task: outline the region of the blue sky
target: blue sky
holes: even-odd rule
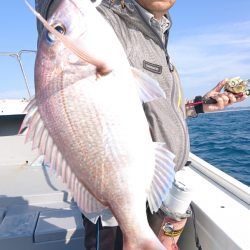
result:
[[[196,95],[203,95],[219,81],[227,77],[240,76],[247,79],[250,78],[250,0],[205,0],[201,1],[195,0],[177,0],[171,11],[173,22],[173,27],[171,33],[169,48],[170,54],[174,63],[179,71],[186,97],[190,98]],[[22,0],[1,1],[0,30],[0,52],[17,52],[22,49],[35,50],[37,36],[35,19]],[[0,98],[17,98],[28,97],[24,82],[17,60],[9,56],[0,56]],[[33,94],[33,65],[35,57],[34,53],[21,54],[24,66],[27,77]],[[243,106],[250,106],[250,99],[239,105]],[[34,1],[30,0],[30,4],[34,5]]]

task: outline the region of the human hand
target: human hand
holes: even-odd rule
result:
[[[203,108],[204,112],[212,112],[222,110],[226,107],[235,103],[240,102],[246,99],[247,97],[247,95],[245,93],[241,96],[237,96],[237,97],[233,94],[229,92],[226,91],[222,92],[221,91],[225,85],[228,79],[225,79],[220,82],[210,91],[204,95],[203,99],[207,99],[211,98],[215,100],[217,102],[214,104],[203,104]]]

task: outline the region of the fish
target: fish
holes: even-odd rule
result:
[[[37,148],[54,171],[67,186],[78,206],[84,215],[95,224],[99,217],[103,226],[108,225],[114,226],[119,225],[123,233],[123,249],[152,250],[165,249],[148,224],[146,213],[146,201],[152,213],[158,211],[162,203],[166,198],[174,180],[175,173],[174,154],[167,149],[164,142],[153,142],[150,132],[150,128],[141,103],[153,101],[166,97],[158,82],[139,70],[130,66],[125,51],[111,26],[96,9],[101,0],[94,4],[89,0],[61,0],[51,16],[47,21],[26,2],[32,11],[44,26],[38,45],[35,63],[35,95],[26,109],[26,115],[19,132],[26,130],[26,141],[32,141],[32,148]]]

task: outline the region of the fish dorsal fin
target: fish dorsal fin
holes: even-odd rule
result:
[[[174,169],[175,165],[173,161],[175,156],[168,150],[166,148],[165,143],[154,142],[155,150],[155,155],[156,163],[154,175],[148,195],[148,201],[149,207],[152,213],[157,212],[160,207],[162,203],[166,198],[174,180],[175,175],[175,171]]]
[[[19,134],[27,128],[27,132],[26,136],[25,141],[32,141],[32,149],[38,148],[41,155],[44,155],[44,163],[49,165],[61,179],[66,185],[70,191],[72,196],[76,202],[78,206],[89,220],[90,220],[95,224],[100,216],[104,226],[108,221],[109,225],[115,226],[118,225],[112,213],[109,208],[101,204],[82,184],[78,179],[70,167],[54,142],[49,132],[45,126],[43,121],[41,118],[35,99],[33,99],[25,109],[26,115],[19,131]]]
[[[164,92],[157,81],[152,78],[147,74],[143,72],[142,71],[132,67],[131,69],[134,76],[136,80],[136,82],[138,89],[139,95],[143,103],[149,102],[162,97],[164,98],[166,97]]]

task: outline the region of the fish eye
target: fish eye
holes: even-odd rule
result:
[[[55,23],[57,24],[53,24],[52,27],[56,30],[63,35],[64,34],[66,33],[66,29],[64,25],[60,23]],[[48,42],[50,43],[54,43],[56,40],[56,38],[54,34],[48,31],[47,32],[46,37]]]

